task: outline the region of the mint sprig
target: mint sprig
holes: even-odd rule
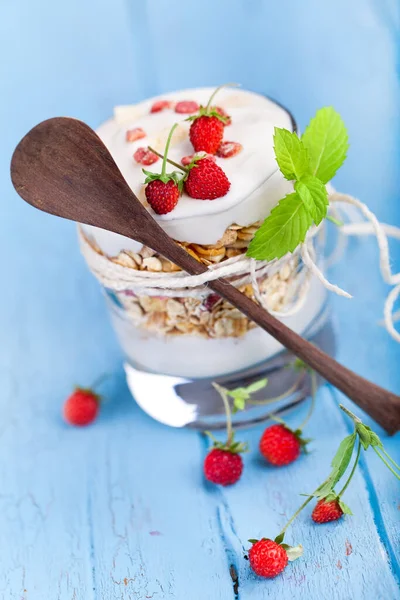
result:
[[[288,195],[279,202],[256,233],[248,248],[247,255],[256,259],[269,261],[294,251],[300,243],[304,242],[307,232],[313,223],[318,226],[327,215],[329,203],[325,185],[335,174],[346,158],[348,147],[348,136],[346,128],[339,114],[331,106],[319,109],[300,139],[296,133],[280,128],[275,128],[274,137],[274,148],[276,161],[284,177],[294,183],[294,193]]]

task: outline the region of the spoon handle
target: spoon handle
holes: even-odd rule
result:
[[[400,397],[389,391],[367,380],[340,364],[336,360],[296,333],[224,279],[218,279],[208,283],[208,287],[237,307],[248,317],[328,381],[352,400],[362,409],[366,412],[391,435],[400,430]],[[207,270],[205,266],[198,262],[181,248],[176,245],[171,257],[171,248],[166,249],[170,259],[175,261],[189,273],[195,275]]]

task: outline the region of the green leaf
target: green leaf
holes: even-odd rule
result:
[[[289,180],[299,179],[307,173],[310,173],[309,166],[309,160],[308,153],[302,142],[296,133],[280,128],[275,128],[274,133],[274,148],[276,160],[281,171],[285,178]]]
[[[343,439],[336,454],[333,459],[331,465],[334,473],[335,470],[335,475],[332,479],[334,487],[341,478],[345,472],[350,462],[353,452],[356,439],[356,432],[348,436]]]
[[[310,164],[311,174],[318,177],[324,184],[331,180],[346,158],[347,152],[349,146],[347,129],[339,114],[331,107],[326,107],[317,111],[316,115],[310,122],[301,138],[304,146],[308,151]]]
[[[275,538],[275,540],[274,541],[278,544],[282,544],[284,537],[285,533],[284,532],[280,534]]]
[[[344,514],[353,515],[353,514],[349,506],[346,504],[339,498],[338,503]]]
[[[233,403],[235,409],[238,410],[244,410],[245,406],[245,398],[241,397],[235,397]]]
[[[318,487],[314,495],[319,498],[325,498],[332,493],[335,486],[345,472],[350,462],[354,448],[355,443],[357,436],[355,432],[354,433],[344,438],[341,443],[331,463],[332,470],[327,480]]]
[[[325,185],[317,178],[313,176],[307,176],[295,183],[295,189],[302,201],[307,211],[311,216],[315,224],[318,226],[327,215],[328,199],[327,191]]]
[[[369,432],[370,436],[370,442],[371,446],[375,447],[377,446],[383,449],[383,445],[382,442],[377,434],[368,426],[364,425],[365,429]]]
[[[254,393],[264,388],[268,384],[268,380],[269,379],[265,378],[263,379],[255,382],[251,384],[245,388],[249,394]]]
[[[356,430],[364,450],[368,449],[371,443],[371,436],[370,432],[366,426],[362,423],[357,423],[356,426]]]
[[[257,542],[260,540],[251,538],[247,540],[249,541],[249,542],[253,544],[257,543]]]
[[[293,547],[285,545],[283,545],[288,557],[288,560],[291,562],[297,559],[302,556],[303,552],[303,548],[302,545],[300,545]]]
[[[275,258],[280,258],[289,252],[293,252],[300,243],[304,242],[305,237],[308,230],[312,223],[312,219],[297,193],[292,193],[283,198],[266,219],[255,235],[248,248],[247,255],[256,259],[269,261]]]

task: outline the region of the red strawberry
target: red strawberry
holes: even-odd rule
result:
[[[149,166],[154,163],[158,161],[159,157],[154,153],[147,148],[143,147],[139,147],[134,153],[133,157],[136,162],[145,166]]]
[[[216,164],[211,160],[204,158],[195,162],[189,172],[185,181],[185,190],[192,198],[213,200],[225,196],[228,192],[230,188],[230,183],[224,171]]]
[[[211,160],[215,162],[216,160],[215,156],[210,154],[205,154],[205,155],[201,157],[197,157],[197,155],[195,154],[194,154],[182,157],[181,162],[182,166],[188,166],[195,158],[206,158]]]
[[[162,163],[162,169],[160,174],[147,171],[143,169],[144,174],[147,176],[145,182],[147,185],[145,191],[146,198],[150,205],[157,214],[166,214],[170,212],[175,208],[182,190],[183,181],[181,175],[177,172],[167,173],[166,170],[168,152],[172,136],[178,124],[174,124],[168,136]]]
[[[312,517],[313,521],[319,524],[337,520],[344,514],[342,509],[340,506],[338,499],[328,501],[324,498],[318,501],[312,513]]]
[[[300,454],[301,449],[307,442],[300,437],[300,432],[294,432],[284,425],[277,424],[265,429],[260,441],[259,448],[261,453],[267,461],[276,466],[282,466],[290,464],[297,459]]]
[[[181,114],[191,114],[196,112],[199,110],[199,106],[197,102],[191,101],[181,101],[176,103],[175,108],[175,112]]]
[[[145,190],[146,198],[150,205],[157,214],[167,214],[173,210],[178,202],[180,192],[177,184],[170,178],[166,183],[159,179],[155,179],[148,183]]]
[[[216,153],[218,157],[225,158],[230,158],[235,156],[243,150],[243,146],[239,143],[235,142],[223,141],[219,147]]]
[[[64,404],[63,413],[65,421],[69,424],[79,426],[84,426],[93,422],[98,417],[100,397],[90,389],[80,388],[78,387],[68,398]]]
[[[173,103],[169,101],[165,100],[159,100],[155,102],[154,102],[150,110],[151,113],[155,113],[163,111],[164,109],[168,109],[171,108]]]
[[[232,122],[232,118],[222,107],[216,106],[212,108],[212,109],[225,119],[224,124],[224,126],[229,126]]]
[[[214,447],[207,455],[204,462],[204,473],[207,480],[213,483],[222,485],[224,486],[234,484],[240,479],[243,468],[243,462],[240,454]]]
[[[196,152],[203,151],[212,154],[216,153],[223,139],[224,125],[222,121],[216,116],[203,115],[196,118],[191,125],[189,134],[190,140]]]
[[[146,137],[146,133],[143,129],[138,127],[130,130],[127,130],[126,135],[126,141],[129,142],[133,142],[142,138]]]
[[[284,570],[288,563],[288,556],[284,548],[273,540],[267,539],[262,539],[255,542],[249,551],[249,559],[252,570],[260,577],[270,578],[274,578]]]

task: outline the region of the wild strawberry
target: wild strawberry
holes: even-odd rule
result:
[[[215,383],[213,385],[222,398],[226,415],[226,419],[227,439],[225,443],[217,441],[210,432],[205,432],[214,442],[212,449],[209,451],[204,461],[204,474],[207,480],[213,483],[225,486],[230,485],[236,482],[240,479],[243,469],[243,462],[240,453],[247,452],[247,443],[235,442],[233,427],[232,429],[231,409],[228,397],[228,390]]]
[[[223,137],[224,125],[228,119],[221,114],[221,111],[210,105],[215,95],[223,85],[214,91],[205,107],[200,106],[198,114],[191,117],[187,120],[193,121],[191,125],[189,134],[190,140],[196,152],[203,151],[211,154],[215,154],[221,144]]]
[[[236,483],[240,479],[243,469],[243,462],[240,454],[234,453],[228,450],[224,450],[217,448],[213,448],[206,457],[204,463],[204,473],[207,480],[213,483],[225,486]]]
[[[286,551],[281,545],[270,539],[262,539],[254,542],[248,553],[250,565],[255,574],[261,577],[268,578],[274,578],[284,570],[288,563],[288,556]]]
[[[232,119],[230,115],[221,107],[217,106],[213,107],[212,106],[212,110],[216,111],[220,116],[224,117],[225,121],[224,122],[224,126],[228,126],[231,125],[232,121]]]
[[[146,133],[145,132],[142,128],[138,127],[130,130],[127,130],[126,135],[126,141],[129,142],[133,142],[142,138],[146,137]]]
[[[155,102],[154,102],[150,110],[151,113],[155,113],[160,112],[166,109],[172,108],[173,103],[167,100],[159,100]]]
[[[159,157],[153,152],[147,148],[143,147],[139,147],[134,153],[133,157],[136,162],[145,166],[149,166],[153,164],[158,161]]]
[[[216,153],[218,157],[225,158],[230,158],[235,156],[243,150],[243,146],[239,143],[235,142],[223,141],[219,147]]]
[[[159,179],[155,179],[148,184],[145,190],[146,199],[156,214],[166,214],[172,211],[178,203],[180,192],[177,184],[171,179],[166,182],[166,183]]]
[[[198,199],[211,200],[225,196],[228,192],[230,188],[230,183],[224,171],[216,164],[213,161],[206,158],[194,162],[185,180],[185,190],[190,197]]]
[[[181,114],[191,114],[196,112],[199,110],[199,106],[197,102],[191,101],[181,101],[176,103],[175,108],[175,112]]]
[[[143,169],[144,174],[146,175],[145,184],[147,184],[145,191],[146,198],[150,205],[157,214],[166,214],[170,212],[175,208],[182,190],[182,176],[177,172],[166,174],[167,157],[170,144],[173,133],[177,126],[175,123],[170,132],[166,144],[162,165],[162,169],[160,174],[150,172]]]
[[[337,520],[342,517],[344,513],[340,505],[338,498],[329,501],[325,498],[318,501],[312,513],[312,517],[313,521],[319,524]]]
[[[277,424],[266,429],[263,434],[260,441],[259,448],[261,453],[267,461],[276,466],[282,466],[290,464],[297,459],[300,454],[301,450],[306,444],[308,440],[301,438],[299,430],[293,431],[285,425]]]
[[[210,115],[201,115],[191,125],[189,134],[190,140],[196,152],[203,151],[211,154],[215,154],[220,146],[223,138],[224,125],[218,117]]]
[[[195,159],[204,158],[210,159],[211,160],[215,162],[216,160],[215,156],[210,154],[204,154],[203,156],[199,156],[195,154],[194,154],[182,157],[181,162],[182,166],[187,166],[191,164]]]
[[[91,388],[81,388],[77,387],[73,393],[68,397],[64,405],[63,414],[65,421],[69,424],[79,426],[85,426],[93,422],[98,415],[100,398]]]

